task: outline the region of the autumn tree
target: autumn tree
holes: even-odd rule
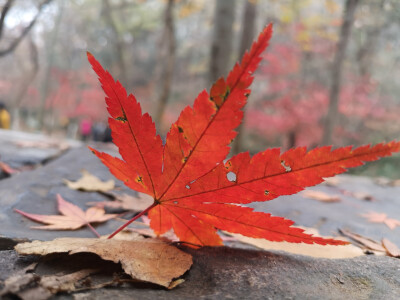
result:
[[[340,36],[331,71],[331,84],[329,98],[329,107],[324,126],[323,144],[331,144],[332,136],[338,115],[338,107],[342,76],[342,71],[343,65],[352,27],[354,22],[354,17],[357,6],[359,2],[358,0],[346,0],[343,18],[343,22],[340,31]]]
[[[209,83],[210,85],[217,80],[217,79],[228,71],[230,59],[231,57],[233,44],[233,24],[235,16],[235,10],[236,0],[215,0],[215,6],[213,24],[213,28],[210,57],[209,74]]]

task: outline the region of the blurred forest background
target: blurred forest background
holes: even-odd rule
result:
[[[400,0],[146,0],[0,0],[0,101],[4,103],[11,115],[12,129],[17,130],[41,132],[58,137],[102,139],[97,135],[105,129],[107,117],[103,94],[97,80],[86,59],[86,51],[90,51],[141,103],[144,110],[152,114],[160,134],[164,135],[186,105],[191,104],[200,91],[207,87],[220,76],[225,76],[265,25],[272,22],[274,26],[274,33],[263,64],[257,73],[239,136],[233,146],[233,152],[250,150],[251,154],[275,145],[284,148],[333,144],[337,146],[373,143],[400,138]],[[368,167],[369,174],[399,177],[400,157],[395,156]]]

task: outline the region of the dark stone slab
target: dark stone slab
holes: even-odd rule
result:
[[[183,249],[194,256],[194,263],[191,269],[184,276],[186,281],[175,289],[169,291],[150,284],[133,283],[121,286],[80,292],[74,294],[74,299],[229,299],[394,299],[400,299],[400,260],[387,257],[365,256],[349,260],[314,259],[302,256],[220,247],[221,248]],[[38,259],[31,256],[18,258],[14,251],[0,251],[0,280],[5,279],[11,273],[24,267],[29,263]],[[39,263],[37,270],[39,275],[59,272],[62,265],[76,266],[79,259],[79,255],[49,258]],[[96,260],[87,256],[82,257],[86,260],[85,267],[90,267],[90,263],[99,264]],[[71,295],[61,294],[56,298],[71,299]],[[94,283],[99,279],[95,275],[92,279]]]
[[[386,213],[388,217],[400,220],[400,187],[384,186],[377,184],[375,179],[361,176],[341,175],[336,177],[339,182],[337,186],[330,186],[322,184],[308,189],[325,192],[330,195],[340,195],[341,202],[326,203],[304,197],[299,194],[288,196],[282,196],[271,201],[265,202],[253,203],[249,205],[259,211],[269,212],[277,216],[281,216],[295,221],[296,225],[310,227],[318,229],[321,234],[326,235],[334,236],[338,234],[338,228],[345,228],[357,233],[374,239],[379,241],[383,238],[387,238],[396,244],[400,247],[400,227],[391,229],[382,223],[373,223],[369,222],[361,215],[369,212]],[[354,197],[354,193],[361,193],[369,194],[373,198],[372,202]]]
[[[153,285],[136,284],[77,293],[74,299],[130,299],[134,298],[143,299],[301,299],[400,299],[400,260],[387,257],[366,256],[345,260],[318,259],[289,254],[264,252],[221,247],[222,248],[185,249],[194,255],[194,266],[185,276],[186,282],[170,292]],[[85,202],[106,200],[105,196],[98,193],[91,193],[72,190],[64,185],[63,179],[76,180],[81,177],[81,169],[85,169],[104,180],[113,178],[106,167],[84,146],[68,150],[47,163],[33,170],[22,172],[0,181],[0,251],[0,272],[0,280],[7,278],[11,273],[24,267],[33,261],[38,261],[37,257],[19,257],[11,250],[17,239],[48,240],[63,236],[84,237],[93,237],[92,232],[86,228],[75,231],[45,231],[30,229],[31,225],[39,225],[13,212],[15,208],[31,213],[44,214],[58,214],[56,206],[56,193],[60,194],[67,200],[85,209]],[[383,224],[370,223],[359,214],[373,211],[386,214],[390,217],[398,219],[400,215],[400,205],[399,201],[400,187],[379,186],[370,178],[343,175],[337,186],[320,185],[312,188],[331,194],[341,194],[342,201],[335,203],[323,203],[296,195],[279,198],[268,202],[251,204],[257,210],[292,219],[299,225],[317,228],[323,235],[337,235],[337,228],[346,228],[363,235],[379,240],[385,237],[400,246],[400,226],[392,231]],[[100,234],[108,234],[115,230],[121,223],[115,220],[96,226]],[[41,262],[38,270],[43,272],[60,271],[60,265]],[[359,200],[348,192],[360,192],[369,193],[376,201]],[[8,150],[10,159],[27,156],[22,149]],[[103,149],[116,155],[115,148],[99,145],[95,148],[106,147]],[[130,192],[121,182],[117,181],[117,186],[123,191]],[[69,295],[62,294],[57,297],[72,299]],[[72,266],[77,261],[70,261]],[[2,150],[4,144],[0,141]]]
[[[62,153],[63,149],[59,148],[55,140],[45,135],[28,133],[17,131],[6,130],[0,129],[0,160],[15,168],[19,168],[23,166],[34,166],[45,163],[49,160],[58,156]],[[18,146],[18,142],[53,143],[54,146],[46,148],[34,147],[22,147]],[[72,140],[62,142],[70,147],[76,147],[82,144],[77,141],[70,141]]]
[[[107,180],[113,178],[106,167],[85,147],[80,148],[71,149],[57,159],[43,166],[33,170],[22,172],[6,179],[0,180],[0,236],[12,238],[24,238],[44,240],[49,240],[63,236],[86,237],[92,237],[93,233],[89,229],[85,228],[75,231],[48,231],[33,229],[29,226],[36,226],[41,224],[31,221],[14,212],[14,208],[27,212],[37,214],[58,214],[56,200],[56,195],[61,194],[64,199],[77,205],[83,209],[87,209],[86,203],[92,201],[103,201],[108,199],[104,196],[95,192],[83,192],[70,189],[63,183],[63,179],[74,180],[78,180],[81,176],[81,171],[83,168],[99,177],[103,180]],[[96,228],[100,234],[109,234],[122,224],[114,219],[103,224],[99,224]],[[129,189],[124,186],[121,182],[117,182],[117,186],[129,193]]]

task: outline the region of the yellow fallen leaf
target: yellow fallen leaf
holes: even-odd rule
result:
[[[80,190],[92,192],[106,192],[111,190],[115,188],[115,183],[112,179],[105,182],[102,181],[97,177],[93,175],[86,170],[82,170],[82,176],[78,181],[74,182],[64,179],[65,184],[70,188],[76,190]]]
[[[154,283],[168,288],[176,286],[177,282],[173,280],[186,272],[192,264],[192,256],[174,247],[156,239],[145,239],[137,236],[125,238],[123,234],[123,239],[101,239],[79,238],[61,238],[50,241],[35,241],[27,243],[18,244],[15,248],[19,254],[28,255],[45,255],[55,253],[67,253],[72,254],[84,252],[95,253],[103,259],[117,263],[121,263],[123,270],[134,279],[142,281]]]

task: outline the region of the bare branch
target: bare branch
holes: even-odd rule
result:
[[[4,24],[5,18],[8,12],[12,5],[14,0],[7,0],[6,4],[3,7],[0,18],[0,39],[1,39],[4,27]]]
[[[52,1],[53,0],[45,0],[39,5],[37,14],[35,16],[31,21],[28,26],[24,28],[24,29],[18,37],[12,41],[8,47],[6,49],[0,50],[0,56],[4,56],[14,51],[15,49],[29,32],[33,27],[40,15],[43,9],[46,5]],[[14,0],[9,0],[3,10],[2,13],[1,17],[3,17],[3,12],[4,14],[4,18],[9,8],[6,7],[8,3],[13,1]],[[2,22],[0,26],[4,26]],[[6,13],[4,13],[4,10],[6,10]],[[1,36],[1,30],[0,32],[0,38]]]

